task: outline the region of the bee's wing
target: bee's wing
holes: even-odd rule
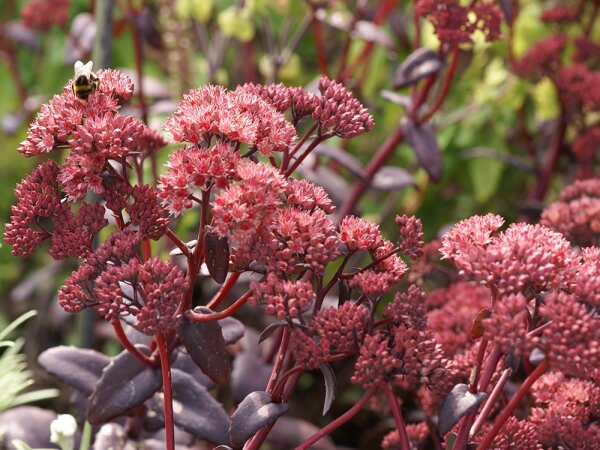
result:
[[[88,61],[85,65],[81,61],[77,61],[74,65],[75,79],[76,79],[80,76],[84,76],[89,77],[92,71],[93,63],[92,61]]]

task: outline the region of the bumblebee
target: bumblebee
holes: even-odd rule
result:
[[[99,87],[99,80],[96,75],[92,70],[93,62],[91,61],[85,64],[78,60],[74,65],[74,71],[75,75],[72,87],[74,93],[79,99],[87,100],[90,94],[94,92]]]

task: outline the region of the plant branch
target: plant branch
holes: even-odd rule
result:
[[[113,319],[111,323],[118,339],[122,346],[134,357],[144,366],[151,367],[155,367],[155,360],[151,357],[149,357],[143,353],[136,347],[130,341],[123,329],[119,319]]]
[[[168,347],[164,335],[159,331],[155,336],[160,357],[163,387],[164,413],[165,424],[166,446],[167,450],[175,450],[173,410],[172,383]]]
[[[222,319],[228,317],[232,315],[236,312],[247,302],[248,298],[252,295],[253,291],[249,290],[231,305],[223,311],[210,314],[204,314],[189,310],[185,312],[186,317],[190,320],[196,322],[208,322]]]
[[[385,386],[388,398],[396,424],[397,431],[400,439],[400,445],[401,449],[409,450],[411,448],[405,425],[402,415],[401,409],[397,399],[396,395],[391,387],[387,383]]]

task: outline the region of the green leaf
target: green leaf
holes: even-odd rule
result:
[[[477,203],[484,203],[488,201],[497,190],[504,168],[504,163],[490,158],[474,158],[469,163],[469,172],[473,187],[473,194]]]

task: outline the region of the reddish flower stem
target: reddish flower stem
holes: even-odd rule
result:
[[[165,236],[178,247],[186,258],[189,258],[191,255],[189,249],[181,239],[176,235],[173,232],[170,228],[167,228],[165,232]]]
[[[155,367],[155,360],[141,352],[138,348],[133,345],[127,336],[123,329],[119,319],[113,319],[111,323],[118,339],[122,346],[134,357],[144,366],[151,367]]]
[[[376,386],[370,388],[356,404],[342,415],[335,419],[309,438],[294,450],[306,450],[308,449],[322,438],[336,429],[345,423],[356,415],[368,401],[374,393],[376,389]]]
[[[277,383],[288,349],[290,338],[290,331],[287,327],[283,329],[282,339],[279,346],[279,350],[274,362],[270,377],[266,389],[266,393],[272,394]]]
[[[530,339],[539,335],[547,328],[552,324],[552,320],[530,331],[526,334],[526,338]]]
[[[239,278],[241,274],[240,272],[236,272],[229,275],[220,289],[210,302],[206,306],[211,309],[215,309],[226,297],[226,296]]]
[[[476,450],[484,450],[490,447],[493,440],[506,421],[510,416],[514,410],[536,380],[544,374],[549,367],[549,362],[546,358],[525,380],[516,393],[497,418],[492,428],[484,437],[478,446]]]
[[[317,55],[317,63],[320,74],[328,76],[327,58],[325,49],[323,31],[322,25],[320,21],[316,18],[316,13],[317,9],[315,7],[312,12],[312,16],[311,25],[313,32],[314,42]]]
[[[285,173],[285,176],[288,177],[290,176],[315,147],[328,138],[332,136],[329,135],[323,135],[317,137],[311,142],[300,156],[296,158],[296,159],[291,166]]]
[[[188,319],[195,322],[208,322],[222,319],[228,317],[232,315],[236,312],[247,302],[248,298],[252,295],[253,291],[248,291],[227,308],[225,310],[211,314],[204,314],[195,312],[191,310],[186,311],[185,314]]]
[[[172,383],[168,347],[164,335],[159,331],[155,336],[160,357],[162,380],[163,384],[164,414],[165,424],[166,446],[167,450],[175,450],[173,411]]]
[[[369,60],[375,45],[374,40],[369,42],[365,43],[360,53],[344,71],[338,77],[341,83],[349,78],[361,63],[365,63]],[[373,20],[374,25],[379,25],[384,22],[391,13],[396,4],[396,0],[383,0],[379,3],[379,7]]]
[[[459,54],[459,50],[457,47],[453,52],[451,58],[450,66],[446,74],[443,84],[434,104],[433,104],[427,113],[426,113],[417,120],[417,124],[421,124],[426,122],[430,120],[433,115],[439,110],[447,96],[449,92],[455,73],[457,65]]]
[[[144,98],[143,83],[143,61],[144,57],[143,52],[143,45],[141,36],[134,17],[139,13],[133,8],[132,0],[128,0],[128,18],[132,32],[135,62],[137,77],[137,82],[138,100],[142,121],[147,124],[148,122],[148,109]]]
[[[568,122],[564,108],[561,105],[561,112],[555,135],[550,148],[548,152],[547,161],[540,174],[531,196],[533,200],[540,201],[544,199],[550,184],[550,181],[558,163],[558,161],[564,147],[563,145],[566,134]]]
[[[496,400],[502,391],[502,390],[508,379],[512,374],[512,369],[509,368],[504,370],[498,382],[494,387],[490,395],[486,400],[481,411],[471,429],[469,436],[473,436],[477,434],[483,425],[493,407]]]
[[[399,435],[400,441],[400,446],[402,450],[410,450],[410,444],[405,425],[402,415],[401,409],[397,399],[396,395],[393,390],[390,386],[386,384],[385,387],[388,397],[390,406],[392,410],[396,424],[397,431]]]

